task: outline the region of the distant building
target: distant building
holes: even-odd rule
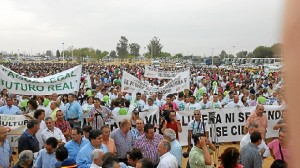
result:
[[[51,50],[47,50],[46,52],[46,56],[52,56],[52,54]]]

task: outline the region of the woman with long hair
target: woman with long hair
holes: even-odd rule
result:
[[[229,147],[225,149],[221,156],[221,166],[220,164],[219,168],[243,168],[244,166],[238,163],[238,159],[240,154],[237,148],[233,147]]]

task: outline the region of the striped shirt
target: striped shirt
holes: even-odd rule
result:
[[[111,113],[109,109],[108,108],[104,106],[100,106],[100,108],[96,108],[94,107],[90,110],[89,115],[90,118],[93,118],[94,117],[93,121],[91,123],[92,128],[95,129],[100,129],[104,124],[107,119],[106,117]],[[100,114],[96,116],[95,114]]]
[[[144,158],[149,158],[156,166],[159,162],[159,155],[157,151],[157,148],[159,143],[163,138],[163,136],[157,133],[154,133],[154,138],[152,139],[147,139],[145,135],[145,134],[137,138],[134,145],[136,148],[140,148],[140,149],[142,153]]]
[[[8,140],[5,139],[3,144],[0,147],[0,167],[9,167],[10,155],[11,157],[12,153],[11,147],[8,141]]]
[[[132,136],[129,130],[126,134],[126,135],[123,134],[120,128],[113,130],[110,137],[115,141],[115,143],[117,150],[117,157],[121,159],[126,159],[127,157],[127,152],[128,152],[132,149],[133,143],[133,141]]]

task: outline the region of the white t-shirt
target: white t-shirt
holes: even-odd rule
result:
[[[220,102],[218,100],[217,102],[209,101],[206,106],[207,109],[213,109],[222,108],[222,106]]]
[[[201,108],[200,104],[198,103],[193,103],[195,104],[189,103],[188,102],[185,106],[185,110],[190,110],[194,111],[195,110],[200,110]]]
[[[175,99],[177,100],[174,100],[174,101],[178,107],[179,109],[179,111],[183,111],[185,108],[185,104],[184,100],[178,101],[180,100]]]

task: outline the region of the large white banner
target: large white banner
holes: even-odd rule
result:
[[[202,119],[208,123],[209,117],[209,113],[215,112],[216,133],[218,142],[227,142],[240,141],[243,136],[243,128],[247,119],[250,115],[255,109],[255,107],[244,107],[242,108],[235,108],[213,109],[201,110]],[[8,134],[7,138],[11,143],[13,147],[17,147],[17,143],[20,136],[26,128],[27,123],[28,121],[25,116],[21,115],[4,115],[0,114],[0,124],[10,129],[11,130]],[[274,131],[273,127],[281,118],[281,111],[283,110],[281,106],[265,106],[265,114],[268,120],[267,138],[272,137],[278,137],[278,131]],[[182,133],[179,134],[179,138],[180,142],[183,146],[187,146],[188,128],[188,123],[193,120],[193,111],[178,111],[178,113],[181,117]],[[140,112],[139,115],[144,121],[146,123],[150,123],[157,127],[159,124],[159,110],[151,110],[148,112]],[[112,130],[119,128],[119,125],[123,118],[130,119],[132,114],[131,112],[126,115],[114,116],[113,120],[109,122]],[[211,138],[213,133],[212,128],[213,124],[209,124],[209,134]]]
[[[21,75],[1,65],[0,66],[0,88],[6,88],[9,92],[9,93],[25,95],[50,95],[54,93],[64,94],[71,93],[79,90],[80,79],[81,75],[82,67],[81,65],[77,66],[65,71],[56,74],[41,78],[29,78]]]
[[[189,71],[189,68],[183,68],[178,70],[168,71],[162,70],[157,67],[149,66],[145,66],[144,78],[145,77],[151,78],[166,79],[172,79],[176,77],[177,75],[178,74],[185,71]]]
[[[12,147],[17,147],[18,145],[18,140],[19,138],[27,128],[28,119],[23,115],[6,115],[0,114],[0,125],[4,126],[7,130],[8,131],[7,135],[7,139],[8,139]]]
[[[255,107],[244,107],[240,108],[234,107],[233,108],[213,109],[201,110],[202,119],[208,123],[209,127],[209,137],[216,137],[211,135],[214,131],[212,129],[213,124],[209,124],[208,119],[209,121],[209,113],[215,112],[216,129],[215,133],[216,133],[218,142],[227,142],[240,141],[243,136],[244,136],[243,131],[245,123],[250,114],[255,111]],[[265,114],[268,120],[268,125],[266,138],[273,137],[278,137],[278,131],[273,131],[273,127],[278,121],[281,117],[281,111],[283,110],[281,106],[267,105],[263,107],[265,107],[265,111],[264,116]],[[183,129],[182,133],[180,135],[180,143],[184,145],[188,145],[187,144],[188,123],[193,120],[193,111],[180,111],[177,113],[181,115],[182,130]]]
[[[190,83],[190,70],[179,73],[175,78],[174,78],[165,85],[166,86],[160,87],[155,87],[142,81],[130,74],[125,71],[123,71],[122,81],[121,86],[121,90],[122,92],[126,92],[137,93],[137,92],[149,94],[150,93],[156,92],[160,92],[164,94],[168,94],[177,93],[182,91],[185,89],[189,89]]]

